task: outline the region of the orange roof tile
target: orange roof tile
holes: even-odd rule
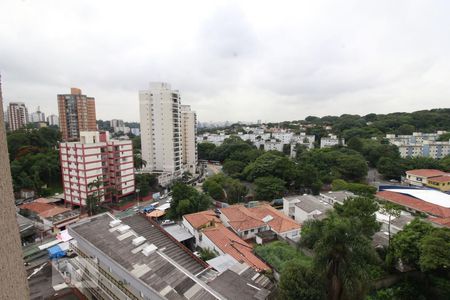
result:
[[[429,181],[436,182],[450,182],[450,174],[446,174],[448,175],[443,175],[435,177],[430,178]]]
[[[264,226],[264,218],[270,215],[273,218],[267,223],[275,232],[280,233],[296,229],[300,229],[300,225],[274,208],[267,204],[256,206],[257,207],[247,208],[242,205],[234,205],[226,208],[222,208],[221,212],[228,218],[230,226],[237,231],[241,231]]]
[[[423,212],[442,218],[450,218],[450,208],[443,207],[438,205],[434,204],[415,198],[411,196],[389,191],[381,191],[376,194],[376,196],[383,200],[389,201],[415,210]]]
[[[272,230],[278,233],[282,233],[293,230],[302,228],[301,226],[293,220],[271,206],[267,204],[251,208],[248,209],[259,218],[262,219],[269,215],[273,218],[268,224]]]
[[[44,218],[48,218],[67,211],[69,211],[72,209],[59,206],[52,204],[40,202],[30,202],[32,203],[27,203],[20,206],[18,206],[22,209],[27,209],[36,213],[41,217]]]
[[[38,215],[42,218],[47,218],[52,217],[70,210],[72,209],[68,208],[62,207],[56,206],[48,210],[43,212]]]
[[[209,228],[203,230],[204,235],[212,242],[222,251],[230,255],[238,261],[242,263],[246,263],[253,268],[259,270],[258,271],[271,269],[265,263],[253,254],[251,246],[228,229],[221,224],[219,224],[214,228]]]
[[[409,174],[422,177],[434,177],[449,174],[442,171],[434,169],[415,169],[413,170],[409,170],[405,172],[408,174]]]
[[[432,217],[428,217],[428,219],[429,221],[434,223],[440,225],[448,227],[450,227],[450,218],[440,218]]]
[[[46,203],[36,202],[33,202],[29,203],[23,204],[19,206],[22,209],[27,209],[36,213],[39,214],[49,210],[55,207],[54,205]]]
[[[211,224],[211,222],[218,223],[220,223],[220,220],[212,210],[206,210],[208,211],[203,211],[196,213],[189,214],[182,216],[196,229],[198,229],[203,226]]]
[[[241,231],[261,227],[266,224],[259,218],[251,213],[248,208],[247,208],[242,205],[233,205],[228,207],[221,209],[221,213],[225,215],[229,221],[230,226],[237,231]]]

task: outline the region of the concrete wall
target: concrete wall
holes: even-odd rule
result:
[[[21,245],[18,227],[16,219],[12,183],[4,123],[4,116],[1,89],[1,81],[0,84],[0,203],[1,207],[0,214],[0,229],[3,234],[0,249],[0,272],[1,276],[0,287],[0,299],[16,299],[20,300],[25,299],[29,299],[29,291],[23,262]]]

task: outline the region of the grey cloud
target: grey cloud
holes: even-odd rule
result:
[[[149,81],[167,81],[182,92],[183,101],[197,110],[200,120],[273,120],[296,119],[313,114],[388,112],[395,110],[408,110],[447,106],[450,89],[445,79],[450,76],[450,21],[447,16],[450,4],[444,1],[380,1],[374,2],[348,1],[344,4],[331,1],[285,1],[269,4],[258,1],[242,2],[181,1],[113,3],[109,1],[27,1],[3,0],[0,4],[0,67],[4,83],[4,95],[7,100],[24,100],[33,111],[38,104],[48,113],[56,113],[56,94],[68,91],[71,86],[76,86],[97,99],[98,117],[104,119],[118,118],[138,120],[138,90],[146,88]]]

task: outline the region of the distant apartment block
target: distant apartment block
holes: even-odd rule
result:
[[[338,145],[344,146],[345,144],[345,140],[335,135],[331,134],[329,134],[328,137],[322,137],[320,141],[320,148],[329,148],[335,146],[340,146]]]
[[[264,128],[258,128],[248,127],[244,129],[248,132],[246,133],[240,132],[235,135],[245,141],[249,141],[259,149],[267,151],[275,150],[282,152],[286,144],[290,146],[290,156],[295,158],[295,150],[297,146],[303,146],[308,149],[314,149],[315,137],[314,135],[307,135],[303,132],[299,134],[295,134],[291,132],[265,132]],[[216,134],[207,133],[197,136],[197,143],[207,142],[215,144],[216,146],[220,146],[230,135],[226,134],[223,131]]]
[[[61,94],[57,96],[58,104],[60,128],[63,140],[68,142],[75,141],[79,141],[81,131],[96,131],[97,129],[96,121],[95,100],[94,98],[83,95],[81,90],[77,88],[71,88],[71,94]]]
[[[23,102],[11,102],[8,106],[7,112],[8,116],[9,130],[14,131],[20,129],[26,126],[29,122],[29,117],[27,108]]]
[[[35,123],[45,122],[45,115],[44,113],[40,111],[40,107],[38,105],[37,111],[30,114],[30,122]]]
[[[109,140],[109,132],[80,132],[80,142],[68,142],[60,144],[60,154],[65,200],[68,204],[79,206],[85,206],[87,197],[94,192],[98,188],[88,186],[92,183],[97,180],[101,183],[99,189],[103,195],[101,201],[111,201],[113,197],[121,198],[134,192],[135,188],[132,142],[129,140]]]
[[[139,91],[140,107],[141,140],[142,148],[142,157],[147,163],[145,169],[150,172],[159,174],[160,184],[165,184],[176,178],[180,177],[184,170],[195,171],[197,157],[195,144],[196,124],[196,119],[195,112],[191,111],[188,106],[181,106],[181,98],[178,90],[172,90],[168,83],[150,83],[149,90]],[[185,145],[186,149],[182,149]]]
[[[397,146],[399,150],[400,155],[402,158],[409,157],[430,157],[435,159],[439,159],[444,157],[450,154],[450,141],[437,141],[442,134],[446,133],[446,131],[439,131],[435,133],[427,133],[415,132],[411,135],[403,135],[387,134],[386,139],[392,144]]]
[[[123,120],[116,119],[112,119],[110,122],[110,125],[113,129],[117,127],[123,127],[125,126]]]
[[[183,154],[182,152],[183,163],[184,169],[192,174],[198,173],[196,171],[197,162],[198,158],[197,149],[196,135],[197,129],[197,122],[196,113],[191,110],[190,106],[186,105],[181,105],[181,122],[182,146]]]
[[[52,114],[47,117],[47,121],[48,125],[53,126],[59,126],[59,117],[56,115]]]

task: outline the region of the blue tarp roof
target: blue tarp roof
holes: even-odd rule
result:
[[[48,249],[47,249],[49,256],[50,259],[60,258],[65,256],[65,251],[62,250],[59,245],[56,245],[52,247]]]

